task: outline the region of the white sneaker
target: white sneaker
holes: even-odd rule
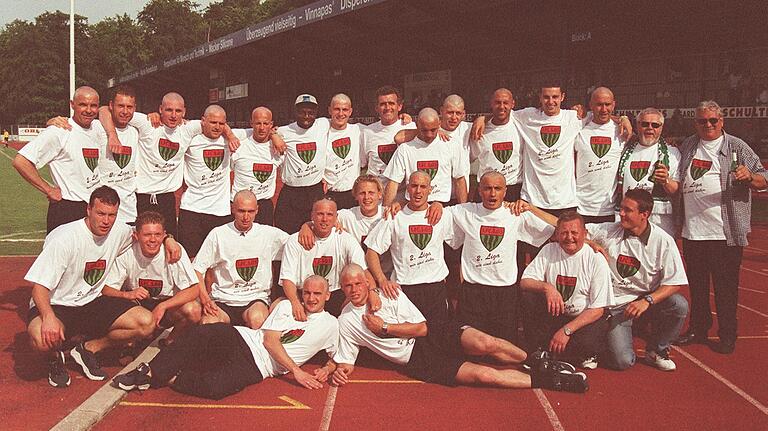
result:
[[[645,362],[648,364],[662,371],[673,371],[676,369],[676,365],[669,357],[669,350],[665,349],[660,352],[650,351],[646,351]]]
[[[581,368],[592,370],[596,369],[598,366],[597,356],[590,356],[582,361],[580,365]]]

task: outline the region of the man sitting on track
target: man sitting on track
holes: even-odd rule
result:
[[[49,234],[39,255],[25,276],[25,280],[33,283],[27,330],[33,350],[50,355],[48,382],[55,387],[68,387],[70,378],[64,366],[63,344],[77,335],[84,335],[87,341],[78,343],[69,353],[90,380],[105,380],[106,374],[100,367],[95,353],[110,347],[118,346],[150,336],[154,329],[150,312],[129,300],[101,295],[105,279],[104,275],[112,270],[116,257],[130,247],[132,230],[128,225],[115,222],[120,201],[117,192],[105,185],[93,190],[88,204],[86,217],[60,226]],[[178,246],[171,238],[165,248],[178,252]],[[175,255],[173,261],[179,260]]]
[[[313,275],[304,280],[302,292],[303,305],[307,318],[304,322],[294,319],[290,301],[283,301],[277,304],[260,330],[255,330],[240,326],[235,327],[220,323],[195,327],[168,348],[164,349],[148,364],[142,363],[136,369],[114,379],[117,386],[125,390],[156,388],[169,385],[178,392],[206,398],[219,399],[237,392],[264,379],[292,372],[297,382],[308,389],[319,389],[335,369],[335,364],[330,361],[310,374],[299,368],[322,349],[331,356],[336,352],[338,338],[338,321],[322,308],[330,296],[328,285],[323,277]]]
[[[154,325],[161,328],[173,327],[169,340],[175,340],[192,325],[198,324],[201,317],[201,306],[196,300],[199,294],[198,280],[187,253],[182,247],[180,260],[172,264],[167,263],[162,242],[166,235],[163,215],[153,211],[146,211],[136,218],[134,237],[136,240],[131,249],[118,257],[114,269],[108,273],[101,295],[122,298],[137,302],[152,312]]]
[[[396,364],[404,366],[404,372],[415,379],[450,386],[461,385],[481,385],[508,388],[542,388],[574,392],[584,392],[589,388],[584,373],[576,373],[571,364],[543,359],[533,364],[530,375],[514,369],[498,369],[467,361],[468,355],[488,355],[504,365],[519,364],[527,358],[525,352],[507,341],[492,337],[474,328],[453,323],[429,326],[429,333],[424,317],[402,291],[394,300],[383,296],[381,309],[373,314],[366,313],[365,306],[369,292],[369,283],[362,268],[352,263],[343,269],[341,277],[342,289],[350,302],[339,317],[339,348],[333,359],[338,365],[333,375],[333,382],[341,386],[348,382],[361,346],[367,347],[380,356]]]

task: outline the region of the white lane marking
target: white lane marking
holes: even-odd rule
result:
[[[0,235],[0,239],[5,239],[19,236],[23,236],[35,234],[44,233],[47,231],[43,230],[36,230],[38,231],[22,232],[18,232],[4,235]]]
[[[768,273],[762,272],[748,268],[742,266],[741,269],[747,271],[752,272],[756,274],[764,276],[768,276]]]
[[[321,422],[319,430],[322,431],[328,431],[330,427],[331,420],[335,404],[338,387],[336,386],[330,386],[330,387],[324,408]]]
[[[742,290],[749,291],[751,292],[763,294],[766,293],[766,292],[754,289],[747,288],[739,286],[738,288]]]
[[[768,314],[766,314],[752,308],[739,303],[737,303],[737,306],[743,308],[747,310],[755,313],[763,317],[764,317],[768,318]],[[710,292],[710,296],[714,296],[714,292]],[[716,315],[716,312],[712,311],[711,310],[711,314]]]
[[[768,416],[768,408],[743,390],[715,371],[681,348],[676,346],[672,346],[673,349],[701,368],[706,372],[725,385],[759,410],[764,414]]]
[[[43,242],[46,240],[44,239],[11,239],[5,238],[7,239],[0,239],[0,242],[21,243],[38,243]]]
[[[544,409],[547,416],[551,424],[554,431],[565,431],[565,430],[557,415],[549,401],[546,396],[541,389],[535,388],[533,391],[540,403]]]

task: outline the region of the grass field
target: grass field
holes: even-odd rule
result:
[[[38,254],[42,246],[42,240],[45,235],[45,223],[47,208],[47,200],[44,196],[25,181],[21,177],[12,166],[12,161],[17,151],[11,148],[0,148],[0,255],[19,255]],[[43,178],[50,182],[52,177],[46,167],[42,172]]]

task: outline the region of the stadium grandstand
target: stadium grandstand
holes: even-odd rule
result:
[[[253,106],[268,105],[276,114],[276,124],[288,123],[294,96],[304,92],[315,94],[323,105],[337,91],[350,94],[359,121],[372,123],[374,92],[379,85],[393,84],[403,89],[406,109],[412,113],[420,106],[437,105],[446,94],[457,93],[465,97],[468,113],[484,112],[491,91],[503,85],[514,91],[518,107],[534,105],[539,84],[555,80],[566,87],[568,104],[584,103],[590,89],[603,84],[614,90],[620,110],[638,110],[650,105],[664,109],[670,117],[677,107],[681,118],[692,116],[692,108],[700,100],[711,98],[722,102],[733,133],[755,137],[765,148],[755,148],[768,158],[768,102],[761,102],[759,95],[768,88],[768,28],[765,24],[766,3],[746,1],[734,8],[732,2],[643,2],[641,13],[628,2],[593,1],[583,2],[536,2],[513,0],[462,1],[320,0],[183,52],[155,64],[145,65],[109,81],[109,87],[128,82],[139,89],[139,108],[153,110],[163,93],[175,89],[187,99],[188,117],[198,116],[209,102],[223,105],[233,126],[244,126]],[[686,123],[666,132],[681,136],[692,132]]]

